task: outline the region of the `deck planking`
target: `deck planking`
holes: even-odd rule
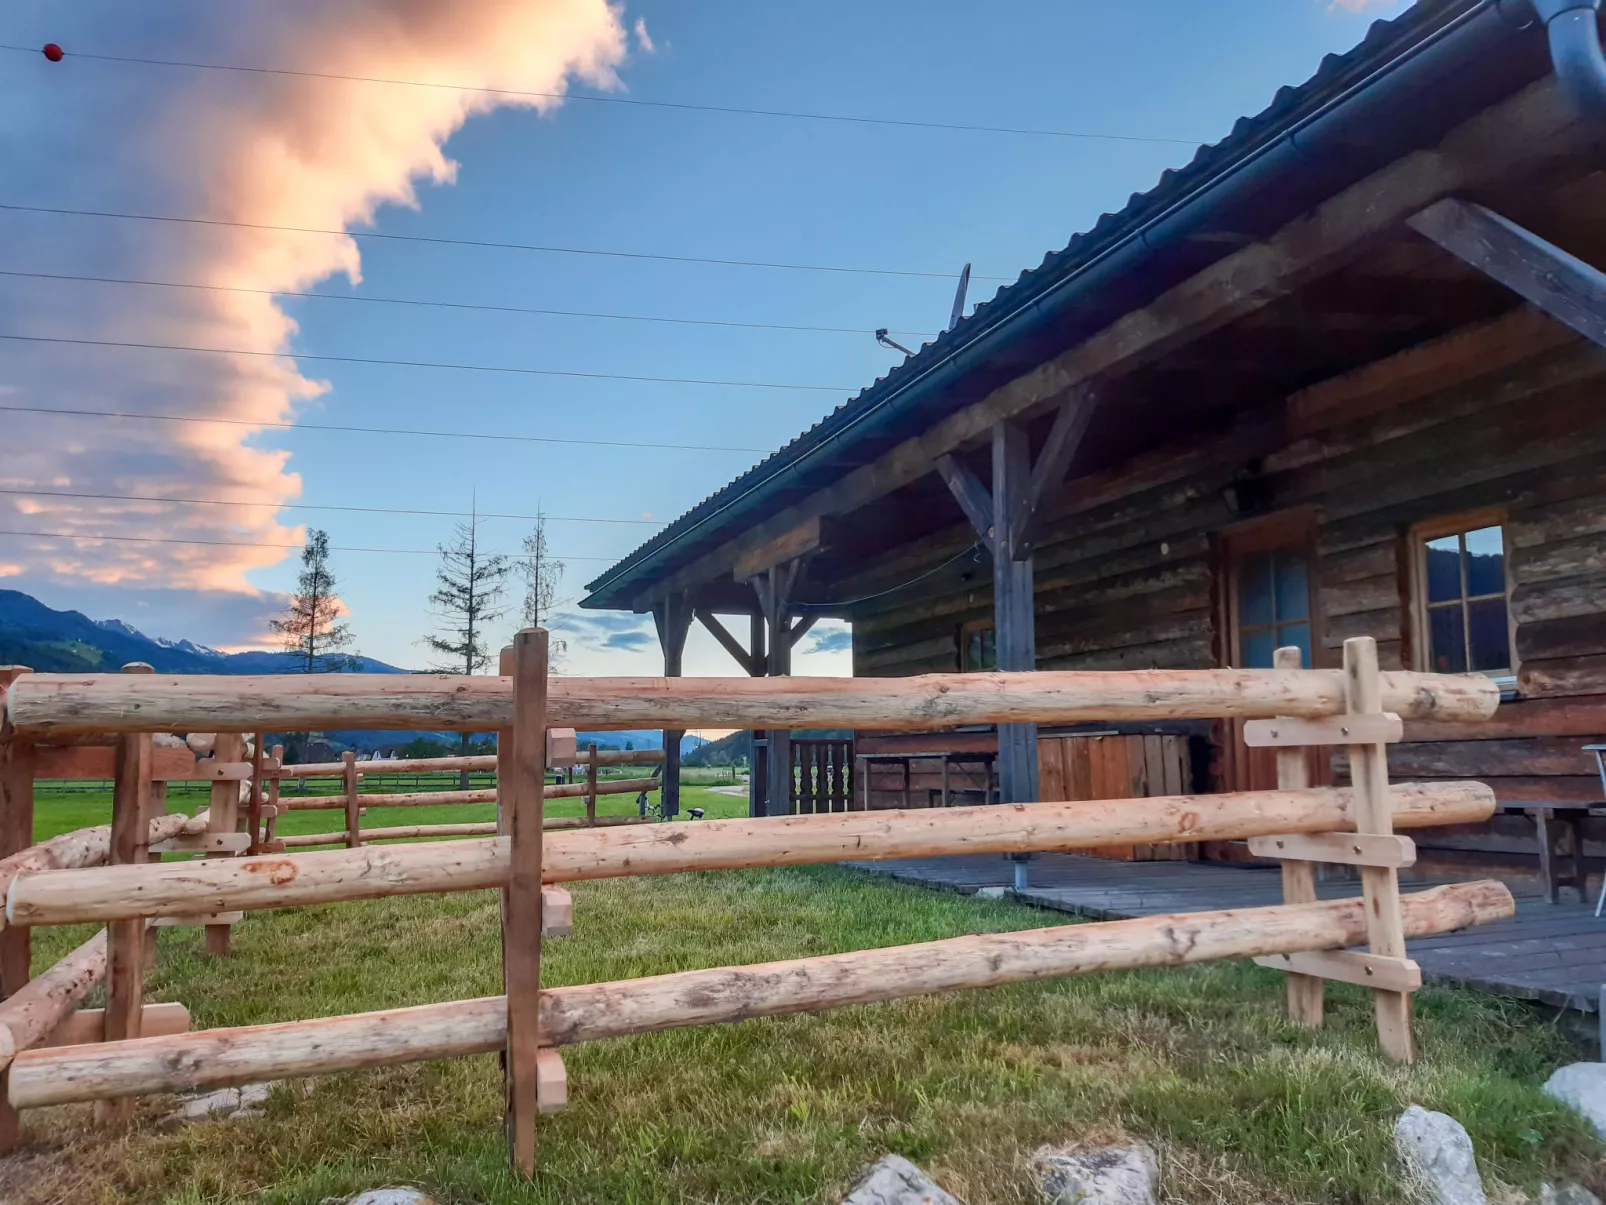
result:
[[[1118,920],[1168,913],[1269,906],[1282,903],[1280,876],[1276,868],[1176,862],[1120,862],[1078,855],[1036,854],[1029,863],[1030,888],[1018,893],[1012,889],[1014,864],[1001,854],[850,863],[856,869],[919,885],[968,893],[999,889],[1024,903],[1093,920]],[[1537,891],[1514,888],[1518,911],[1512,920],[1408,942],[1408,953],[1422,966],[1425,982],[1458,986],[1585,1012],[1598,1012],[1602,984],[1606,984],[1606,918],[1595,920],[1591,903],[1548,904]],[[1318,896],[1324,900],[1359,896],[1360,881],[1335,876],[1317,882]],[[1402,891],[1419,890],[1444,880],[1402,883]]]

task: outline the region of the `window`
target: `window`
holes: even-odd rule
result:
[[[1492,515],[1435,523],[1416,532],[1416,610],[1420,668],[1445,673],[1480,672],[1503,678],[1514,672],[1503,527]]]
[[[1302,665],[1312,665],[1309,569],[1308,549],[1300,545],[1286,545],[1242,554],[1238,562],[1236,590],[1237,660],[1240,668],[1271,668],[1276,648],[1291,645],[1301,649]]]
[[[995,626],[992,619],[968,622],[959,631],[959,659],[961,672],[992,671],[997,667]]]

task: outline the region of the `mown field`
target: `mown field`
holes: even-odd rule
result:
[[[420,1183],[445,1203],[835,1202],[860,1167],[889,1150],[909,1156],[970,1205],[1034,1201],[1025,1159],[1039,1144],[1139,1136],[1160,1149],[1169,1201],[1382,1203],[1402,1200],[1390,1159],[1392,1121],[1409,1102],[1454,1113],[1471,1131],[1487,1183],[1535,1193],[1540,1179],[1565,1174],[1600,1186],[1597,1144],[1537,1088],[1557,1064],[1596,1055],[1541,1009],[1439,988],[1418,996],[1419,1066],[1395,1068],[1375,1056],[1369,1000],[1358,990],[1329,988],[1329,1028],[1304,1032],[1282,1020],[1280,978],[1246,963],[1177,970],[1121,973],[634,1038],[568,1050],[571,1107],[541,1124],[538,1177],[524,1184],[504,1170],[498,1061],[493,1056],[338,1076],[277,1088],[263,1117],[178,1126],[161,1124],[172,1100],[143,1100],[137,1125],[112,1139],[92,1128],[88,1106],[28,1114],[29,1150],[0,1167],[0,1202],[315,1204],[382,1184]],[[1015,904],[919,890],[827,867],[580,883],[574,937],[547,945],[545,979],[554,986],[1041,926],[1066,919]],[[492,994],[501,990],[496,895],[479,892],[316,907],[247,917],[226,960],[206,959],[197,930],[164,930],[150,997],[187,1003],[198,1027],[248,1024]],[[107,800],[41,795],[40,835],[105,819]],[[481,808],[370,810],[369,825],[470,820]],[[691,787],[684,802],[720,816],[744,812],[744,801]],[[42,967],[86,933],[56,930],[36,935]],[[283,831],[326,831],[336,813],[294,813]],[[634,810],[627,795],[605,801],[613,810]],[[572,815],[579,801],[562,800],[550,810]]]

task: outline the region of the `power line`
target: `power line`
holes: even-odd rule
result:
[[[852,387],[843,386],[685,378],[530,368],[526,367],[411,360],[249,349],[233,349],[141,342],[27,335],[0,332],[0,340],[74,346],[166,351],[211,355],[293,359],[320,362],[415,368],[578,379],[798,391],[852,393]]]
[[[793,324],[765,323],[543,308],[350,294],[336,294],[196,283],[0,269],[0,276],[32,279],[238,293],[290,298],[453,309],[470,311],[705,326],[722,328],[817,333],[834,333],[861,336],[872,334],[872,328],[850,328]],[[925,338],[930,332],[898,330],[888,333]]]
[[[217,219],[5,203],[0,203],[0,210],[37,213],[308,234],[413,243],[692,264],[861,275],[950,280],[957,279],[958,273],[906,270],[690,256],[420,235],[364,230],[349,230],[307,227]],[[971,279],[1006,282],[1016,278],[973,275]]]
[[[660,520],[582,517],[541,514],[516,514],[377,507],[301,504],[267,499],[210,499],[102,494],[83,492],[11,488],[0,488],[0,495],[172,504],[227,506],[270,506],[275,508],[334,512],[456,518],[585,523],[594,524],[664,526]]]
[[[552,99],[673,110],[839,123],[1084,140],[1198,146],[1197,140],[1023,127],[1004,127],[877,117],[650,100],[621,96],[566,92],[545,92],[254,66],[114,55],[73,51],[67,57],[107,62],[299,78],[305,78],[435,89],[534,99]],[[38,48],[0,44],[0,49],[31,54],[39,53]]]
[[[773,449],[751,447],[640,442],[449,431],[241,419],[206,416],[172,415],[94,410],[78,408],[51,408],[0,404],[0,412],[174,422],[191,422],[264,429],[309,430],[346,433],[396,435],[438,438],[576,446],[769,454]]]
[[[0,536],[47,539],[62,539],[78,541],[103,541],[269,549],[292,551],[300,551],[305,545],[187,538],[136,536],[63,532],[31,532],[0,529]],[[354,553],[368,553],[414,555],[439,555],[440,548],[427,549],[381,548],[349,546],[331,546],[331,551]],[[619,558],[612,557],[580,556],[552,556],[551,560],[613,562]],[[486,554],[503,556],[510,561],[522,561],[535,559],[527,556],[507,554]]]

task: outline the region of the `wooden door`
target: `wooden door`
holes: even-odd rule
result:
[[[1316,583],[1315,531],[1312,519],[1304,515],[1277,520],[1231,535],[1224,544],[1224,664],[1239,668],[1272,668],[1275,649],[1289,645],[1300,648],[1305,667],[1321,665]],[[1223,751],[1224,787],[1229,790],[1273,789],[1277,784],[1275,750],[1247,748],[1243,742],[1241,720],[1226,724],[1227,748]],[[1313,784],[1331,781],[1324,758],[1313,752],[1310,778]]]

